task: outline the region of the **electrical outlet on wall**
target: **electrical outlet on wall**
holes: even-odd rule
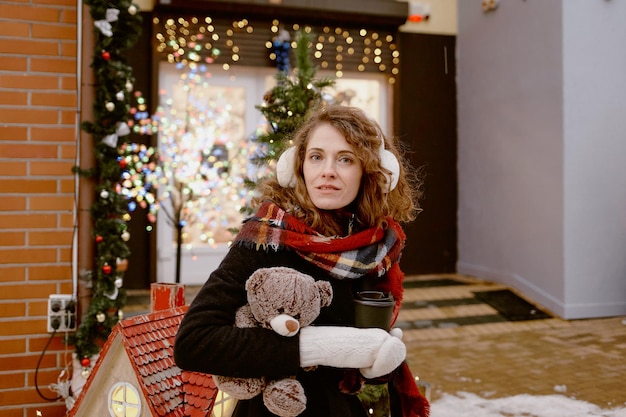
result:
[[[59,332],[76,331],[76,302],[72,295],[54,294],[49,296],[48,304],[48,308],[47,331],[51,333],[55,331]]]

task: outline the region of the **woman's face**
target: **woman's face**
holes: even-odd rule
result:
[[[308,140],[303,168],[304,179],[308,193],[313,203],[318,209],[327,210],[333,210],[346,207],[355,199],[359,191],[362,174],[362,166],[360,161],[356,156],[352,147],[347,142],[343,135],[335,128],[329,124],[325,123],[313,129]]]

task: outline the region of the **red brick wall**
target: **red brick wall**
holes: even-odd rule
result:
[[[41,354],[50,337],[46,330],[47,299],[50,294],[72,294],[71,268],[74,195],[74,178],[70,169],[75,163],[77,129],[75,121],[77,108],[77,4],[76,0],[0,0],[0,415],[7,417],[35,416],[40,409],[44,417],[65,416],[65,405],[61,402],[49,402],[40,397],[35,388],[35,369]],[[51,343],[41,361],[38,376],[39,390],[47,397],[57,396],[47,386],[56,381],[72,352],[58,335]]]

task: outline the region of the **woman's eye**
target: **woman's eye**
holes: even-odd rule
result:
[[[316,161],[320,160],[321,158],[322,157],[318,154],[312,154],[311,156],[310,154],[310,159]]]
[[[352,158],[346,157],[342,157],[338,160],[343,164],[349,164],[353,162]]]

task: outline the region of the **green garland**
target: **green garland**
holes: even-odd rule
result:
[[[94,239],[95,251],[94,269],[80,277],[86,280],[85,286],[91,288],[91,300],[86,312],[82,317],[76,333],[69,339],[69,343],[75,346],[76,354],[86,371],[91,367],[90,358],[99,352],[114,326],[122,317],[121,309],[125,304],[125,294],[123,288],[123,268],[120,267],[130,254],[127,243],[130,236],[127,230],[128,202],[119,192],[123,161],[120,157],[120,149],[128,141],[130,112],[134,79],[132,67],[128,65],[122,54],[136,43],[141,32],[141,16],[138,12],[138,7],[127,0],[86,0],[94,23],[95,41],[92,65],[95,75],[95,99],[93,105],[93,121],[83,121],[81,129],[92,135],[94,141],[95,167],[88,169],[74,168],[75,173],[95,182],[96,193],[91,212],[93,222],[92,235]]]

